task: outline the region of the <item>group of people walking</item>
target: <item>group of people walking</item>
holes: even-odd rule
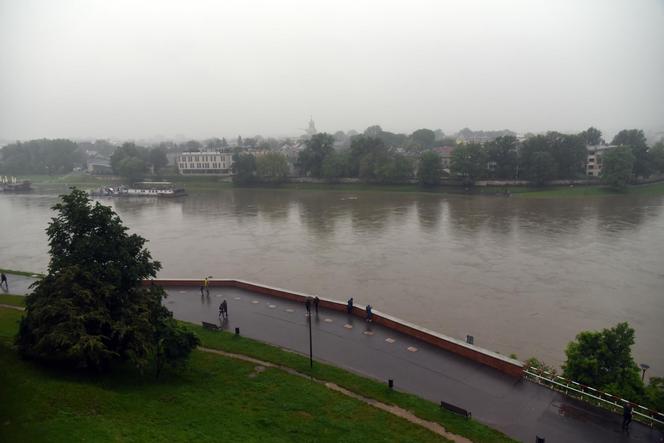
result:
[[[370,322],[374,321],[373,320],[372,306],[369,303],[365,308],[365,321]],[[353,313],[354,300],[352,297],[347,301],[347,311],[348,315]]]
[[[307,312],[307,316],[311,316],[311,312],[312,304],[314,308],[317,316],[318,316],[319,310],[319,306],[320,300],[318,296],[314,296],[316,297],[307,297],[305,301],[305,307]]]
[[[319,306],[320,300],[318,296],[312,297],[310,296],[305,299],[305,305],[307,316],[311,315],[312,305],[314,308],[317,316],[319,312]],[[366,314],[365,319],[368,323],[373,321],[372,305],[367,305],[365,309]],[[353,311],[353,298],[351,297],[347,302],[347,313],[352,315]]]

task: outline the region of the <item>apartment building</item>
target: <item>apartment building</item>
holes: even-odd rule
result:
[[[176,163],[178,170],[181,175],[232,175],[233,154],[229,152],[209,151],[201,152],[184,152],[178,155],[176,159]]]

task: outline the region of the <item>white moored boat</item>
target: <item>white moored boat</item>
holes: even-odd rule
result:
[[[163,181],[164,182],[139,182],[134,184],[130,187],[121,186],[115,191],[114,195],[120,196],[137,197],[164,197],[169,198],[185,196],[187,192],[182,188],[175,188],[172,183]]]

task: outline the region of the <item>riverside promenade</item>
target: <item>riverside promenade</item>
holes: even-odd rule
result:
[[[421,340],[372,323],[344,312],[321,308],[317,316],[312,306],[313,360],[329,363],[378,380],[393,379],[396,389],[415,394],[437,403],[442,400],[469,410],[474,419],[493,427],[520,441],[535,442],[536,435],[545,438],[547,443],[559,442],[661,442],[661,433],[638,423],[632,423],[629,435],[621,432],[621,417],[577,401],[526,380],[508,375],[496,369],[433,346]],[[238,326],[242,335],[307,355],[309,351],[308,319],[303,303],[233,287],[209,286],[210,295],[201,295],[200,287],[173,285],[164,280],[163,285],[168,294],[165,303],[178,319],[199,324],[203,321],[217,324],[231,332]],[[229,320],[221,322],[218,317],[218,306],[224,298],[228,304]],[[15,280],[23,280],[26,286],[31,279],[12,275]],[[356,297],[355,304],[360,307],[361,300]]]
[[[629,435],[621,433],[621,417],[569,398],[534,383],[505,374],[495,369],[433,346],[420,340],[384,327],[369,323],[358,317],[341,312],[321,308],[318,316],[312,308],[312,331],[314,360],[326,362],[387,383],[392,378],[396,388],[436,402],[443,400],[469,410],[475,419],[524,442],[535,442],[536,435],[545,438],[547,442],[661,442],[661,433],[641,424],[632,423]],[[178,319],[199,323],[203,321],[216,323],[231,332],[239,326],[241,335],[259,340],[307,355],[309,351],[308,320],[304,304],[234,287],[210,287],[210,296],[201,296],[199,286],[166,286],[168,297],[165,302]],[[229,317],[227,322],[219,322],[218,307],[224,298],[228,304]],[[362,300],[355,299],[356,307]]]

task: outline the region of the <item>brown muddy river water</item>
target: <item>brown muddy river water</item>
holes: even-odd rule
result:
[[[475,336],[475,344],[506,354],[514,353],[522,359],[533,355],[551,364],[562,364],[565,346],[580,330],[605,328],[626,320],[636,329],[635,358],[652,366],[647,375],[664,375],[664,197],[609,197],[542,199],[396,193],[244,190],[193,193],[181,200],[131,199],[106,199],[131,230],[149,239],[150,252],[163,263],[162,277],[227,277],[243,279],[342,300],[353,296],[357,305],[373,304],[374,308],[454,337]],[[44,271],[48,261],[45,231],[57,193],[37,192],[23,195],[0,195],[0,268]]]

